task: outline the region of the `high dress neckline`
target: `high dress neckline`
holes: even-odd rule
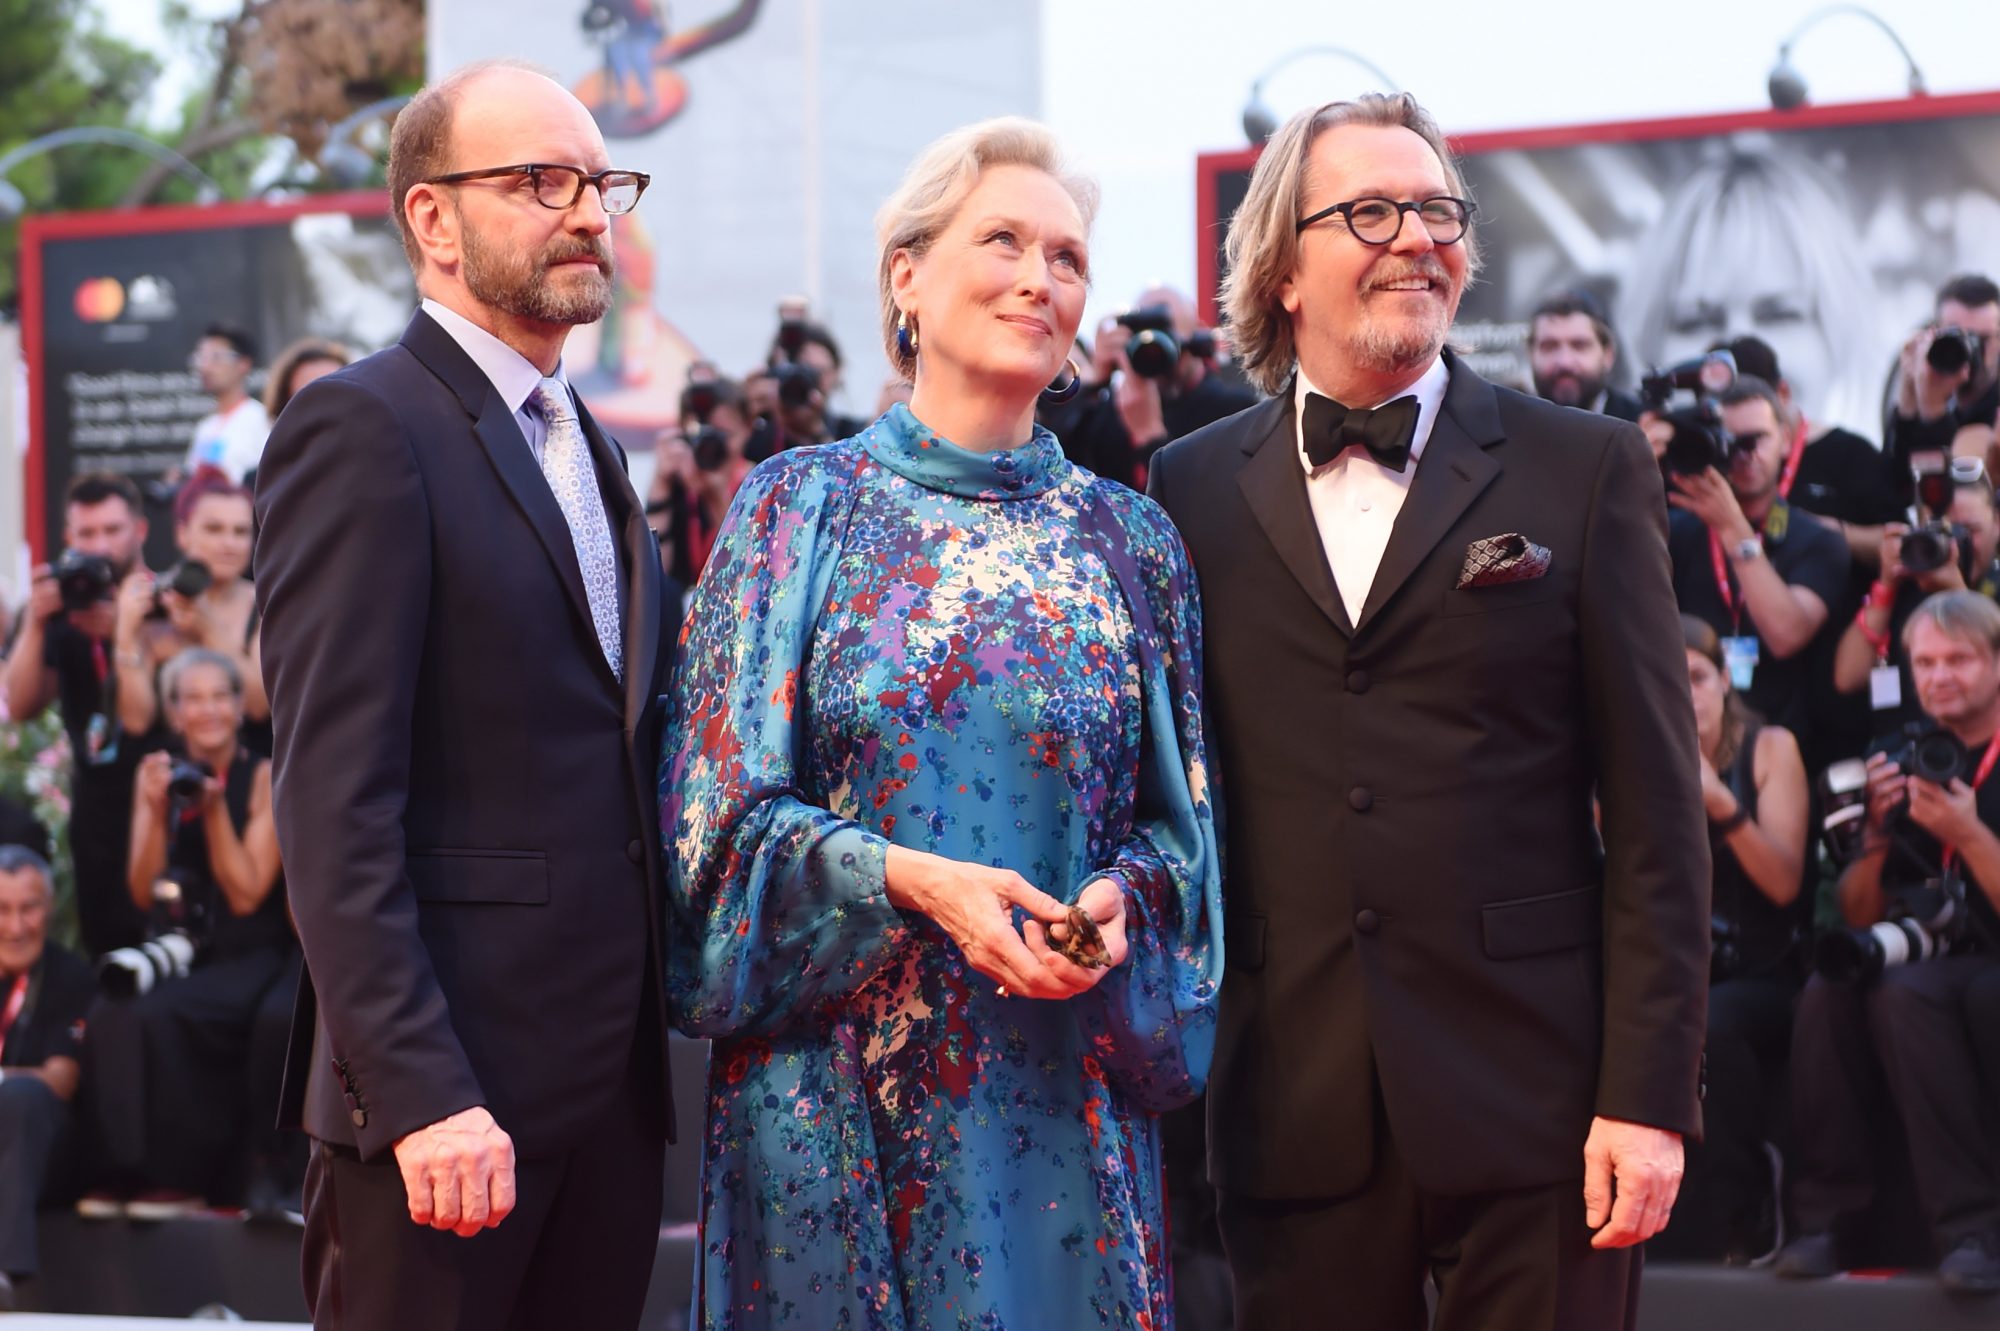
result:
[[[1010,449],[981,452],[958,446],[918,420],[905,404],[896,403],[860,436],[866,452],[885,468],[921,486],[967,499],[1000,501],[1029,498],[1054,488],[1068,475],[1070,464],[1055,436],[1037,423],[1028,442]]]

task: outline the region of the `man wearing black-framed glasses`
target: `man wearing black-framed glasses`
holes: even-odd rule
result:
[[[658,697],[666,678],[660,558],[620,450],[571,391],[562,355],[572,327],[602,318],[612,301],[610,218],[636,205],[647,177],[613,168],[591,114],[553,79],[509,61],[462,68],[419,93],[395,121],[388,168],[395,213],[424,303],[397,345],[310,385],[291,401],[263,459],[258,492],[263,656],[276,734],[274,806],[307,973],[286,1103],[316,1142],[305,1191],[307,1296],[318,1327],[538,1328],[637,1325],[658,1240],[665,1142],[670,1134],[655,772]]]
[[[1434,1331],[1629,1327],[1638,1298],[1636,1245],[1661,1229],[1676,1197],[1684,1135],[1699,1131],[1698,1085],[1708,967],[1708,846],[1656,465],[1638,427],[1494,387],[1445,346],[1462,291],[1477,266],[1476,216],[1437,124],[1406,94],[1331,103],[1298,115],[1267,144],[1230,227],[1224,303],[1240,364],[1273,398],[1167,446],[1153,460],[1149,488],[1181,529],[1204,589],[1204,670],[1229,802],[1227,951],[1209,1103],[1209,1163],[1242,1331],[1350,1325],[1411,1331],[1428,1323],[1423,1284],[1436,1285]]]

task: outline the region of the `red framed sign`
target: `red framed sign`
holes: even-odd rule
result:
[[[21,223],[22,331],[29,386],[29,439],[24,530],[35,560],[46,559],[60,534],[62,495],[71,476],[90,469],[123,472],[144,486],[182,460],[195,422],[211,409],[187,363],[194,344],[211,322],[239,326],[254,335],[266,360],[303,335],[330,337],[365,352],[397,337],[415,301],[413,284],[383,191],[267,201],[31,216]],[[156,520],[156,538],[170,536]]]

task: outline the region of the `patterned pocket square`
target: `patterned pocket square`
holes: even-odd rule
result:
[[[1455,588],[1459,590],[1506,585],[1541,578],[1549,572],[1552,556],[1549,550],[1528,540],[1518,532],[1474,540],[1467,548],[1464,563]]]

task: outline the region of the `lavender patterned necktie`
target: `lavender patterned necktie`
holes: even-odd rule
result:
[[[548,425],[541,467],[567,522],[579,564],[597,637],[615,676],[622,682],[622,655],[614,548],[589,452],[566,388],[554,378],[544,378],[528,400]]]

